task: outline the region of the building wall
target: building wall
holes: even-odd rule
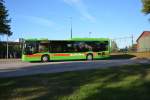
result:
[[[139,39],[138,44],[138,52],[141,52],[150,51],[150,35],[146,36],[144,36]]]

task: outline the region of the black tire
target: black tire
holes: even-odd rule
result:
[[[93,55],[92,54],[88,54],[86,58],[88,61],[94,60],[93,59]]]
[[[44,62],[48,62],[49,60],[49,56],[48,55],[44,55],[41,57],[41,61]]]

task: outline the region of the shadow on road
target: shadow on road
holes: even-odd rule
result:
[[[120,59],[130,59],[136,57],[135,55],[127,54],[112,54],[109,59],[114,60],[112,59],[117,59],[115,60]]]

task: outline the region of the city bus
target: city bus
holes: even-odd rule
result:
[[[110,42],[108,38],[71,38],[73,39],[63,40],[57,40],[39,39],[24,39],[23,44],[22,57],[22,61],[28,61],[26,62],[36,61],[40,61],[45,62],[59,60],[78,60],[82,59],[89,60],[105,58],[107,58],[109,57],[110,49]]]

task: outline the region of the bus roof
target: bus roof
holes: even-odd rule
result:
[[[108,41],[110,39],[108,38],[73,38],[70,40],[77,41]]]
[[[109,41],[111,39],[107,38],[75,38],[63,40],[49,40],[45,38],[38,38],[40,39],[35,38],[31,38],[29,39],[23,39],[26,41]]]

